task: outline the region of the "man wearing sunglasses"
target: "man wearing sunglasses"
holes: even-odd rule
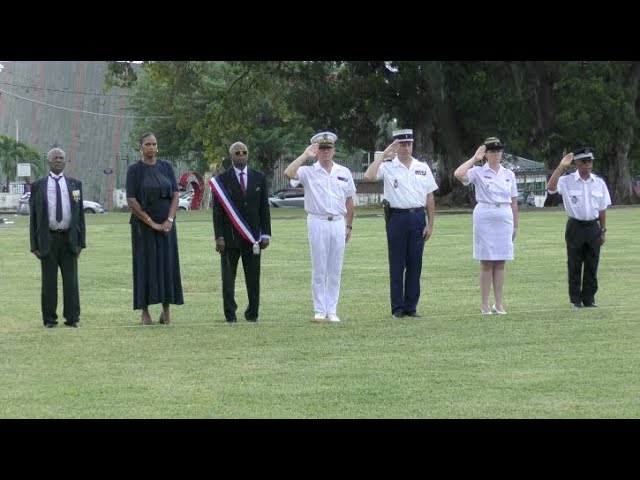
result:
[[[262,172],[247,166],[249,152],[247,146],[241,142],[234,142],[229,149],[233,166],[211,180],[213,204],[213,221],[216,249],[221,256],[222,289],[224,314],[227,323],[236,323],[235,282],[238,262],[241,256],[243,265],[248,299],[248,305],[244,314],[246,321],[256,322],[259,314],[260,268],[261,250],[268,248],[271,232],[270,215],[266,177]]]
[[[348,168],[333,162],[335,142],[338,136],[331,132],[322,132],[313,136],[307,149],[285,169],[284,175],[290,179],[298,181],[305,187],[304,206],[307,215],[307,226],[312,268],[312,293],[314,312],[313,322],[340,322],[337,312],[341,275],[345,246],[351,235],[354,212],[353,198],[356,192],[352,174]],[[306,160],[317,157],[317,161],[309,166],[301,166]]]
[[[594,294],[598,291],[597,272],[601,244],[605,243],[606,223],[606,207],[611,204],[609,191],[603,180],[591,172],[594,155],[593,149],[586,147],[565,155],[549,180],[547,186],[548,192],[552,194],[558,192],[562,196],[564,208],[569,217],[566,225],[565,234],[568,262],[567,261],[570,304],[572,308],[597,307]],[[577,168],[574,173],[561,176],[563,171],[575,160]]]

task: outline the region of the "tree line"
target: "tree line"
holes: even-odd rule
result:
[[[615,204],[627,204],[636,201],[632,191],[632,175],[640,173],[638,135],[640,62],[516,61],[243,61],[233,62],[167,61],[142,63],[110,62],[105,86],[129,86],[134,94],[129,106],[137,116],[156,117],[136,120],[133,136],[149,129],[157,133],[162,153],[191,159],[194,169],[202,172],[216,169],[225,157],[227,146],[240,138],[251,147],[251,159],[269,174],[278,158],[294,157],[304,150],[312,133],[325,129],[337,132],[343,152],[382,150],[389,142],[392,128],[413,128],[415,140],[414,151],[424,160],[437,160],[440,201],[456,202],[465,199],[467,190],[452,178],[454,169],[471,155],[486,136],[498,136],[507,145],[506,152],[539,161],[554,169],[565,152],[587,145],[596,149],[594,169],[607,180]]]

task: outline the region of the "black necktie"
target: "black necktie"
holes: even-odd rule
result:
[[[62,198],[61,188],[59,182],[62,177],[57,177],[59,178],[52,177],[56,182],[56,222],[60,223],[61,222],[62,222],[63,217],[62,206],[62,202],[61,198]]]

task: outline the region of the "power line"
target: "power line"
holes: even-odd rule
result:
[[[89,92],[75,91],[55,89],[48,88],[42,87],[38,87],[34,85],[29,85],[19,84],[7,82],[0,82],[0,84],[5,85],[13,86],[25,89],[42,90],[44,91],[57,92],[69,94],[95,95],[106,97],[118,97],[120,94],[106,94],[99,92]],[[131,97],[135,95],[128,94],[123,96]]]
[[[19,99],[46,106],[67,111],[82,113],[99,116],[113,117],[128,118],[132,119],[141,118],[149,119],[158,118],[173,118],[173,115],[165,116],[158,116],[154,115],[146,116],[138,116],[122,115],[110,114],[80,110],[64,107],[59,106],[43,102],[38,101],[9,92],[0,88],[0,92]]]

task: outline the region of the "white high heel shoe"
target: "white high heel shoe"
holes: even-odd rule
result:
[[[485,311],[481,306],[481,314],[485,315],[489,315],[493,313],[492,312],[490,308],[489,308]]]
[[[493,304],[492,307],[492,311],[499,314],[505,315],[508,313],[503,309],[497,309],[495,304]]]

